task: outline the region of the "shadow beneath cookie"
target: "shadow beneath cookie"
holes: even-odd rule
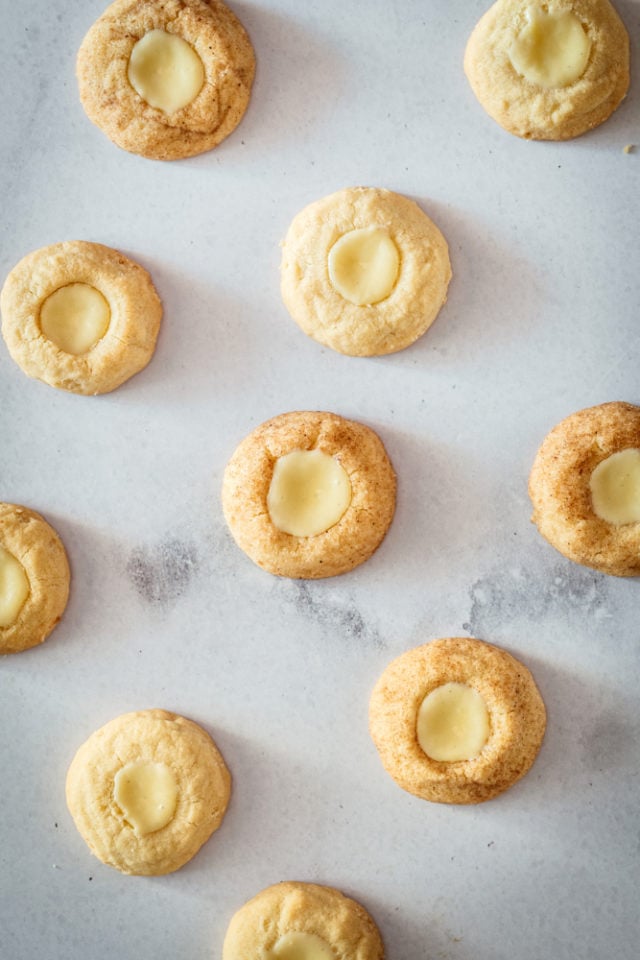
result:
[[[598,808],[608,808],[611,802],[611,779],[619,783],[622,796],[625,777],[631,779],[630,758],[636,755],[640,724],[636,716],[624,706],[624,698],[614,686],[603,681],[602,676],[593,671],[589,674],[578,666],[574,671],[528,653],[523,660],[531,671],[544,701],[547,712],[547,728],[540,753],[528,775],[521,781],[524,788],[517,800],[533,813],[543,806],[550,815],[555,808],[559,814],[568,809],[585,808],[585,815],[597,815]]]
[[[64,639],[66,649],[55,652],[66,663],[70,652],[76,658],[79,646],[85,655],[75,662],[75,669],[84,680],[91,676],[100,682],[103,677],[97,664],[104,655],[105,662],[113,662],[117,647],[126,633],[126,623],[134,614],[131,593],[123,589],[123,571],[125,547],[119,539],[94,524],[87,524],[69,516],[47,512],[47,519],[60,535],[69,559],[71,578],[69,601],[61,623],[52,636]],[[109,638],[115,646],[110,650]],[[119,603],[113,603],[116,596]]]
[[[47,510],[42,513],[47,523],[57,532],[64,546],[70,569],[70,586],[67,604],[60,620],[46,640],[41,644],[24,651],[20,655],[20,661],[36,654],[51,660],[49,666],[51,670],[53,661],[67,662],[69,653],[78,637],[82,637],[87,619],[91,620],[92,594],[89,587],[96,574],[94,550],[88,545],[92,538],[86,525],[81,524],[66,515]],[[43,509],[39,504],[24,504],[39,512]]]
[[[550,555],[546,546],[540,537],[529,536],[523,522],[511,544],[507,538],[502,550],[500,562],[480,571],[469,588],[469,613],[463,628],[477,636],[503,630],[516,623],[540,623],[547,618],[553,619],[560,616],[567,621],[578,623],[589,633],[610,616],[609,609],[612,605],[609,580],[605,575],[570,562],[557,555]]]
[[[444,909],[430,879],[428,870],[424,880],[424,889],[415,891],[423,906],[423,913],[419,920],[416,916],[412,916],[405,902],[394,903],[387,898],[381,899],[369,896],[364,899],[360,898],[357,890],[342,889],[344,893],[360,901],[373,918],[381,933],[385,948],[385,954],[390,957],[401,957],[405,960],[425,960],[425,958],[449,958],[466,955],[457,953],[456,946],[463,939],[448,929]]]
[[[454,370],[462,380],[468,367],[476,368],[480,363],[489,377],[502,361],[501,348],[515,344],[521,347],[536,324],[545,295],[545,284],[542,272],[523,255],[518,255],[519,243],[511,238],[496,234],[490,227],[475,220],[465,211],[426,197],[411,197],[440,229],[448,243],[453,275],[449,287],[447,300],[432,326],[415,344],[404,351],[385,358],[385,362],[401,367],[423,362],[429,369]]]
[[[625,26],[631,40],[630,83],[626,97],[612,115],[603,123],[591,131],[576,139],[573,143],[584,142],[585,146],[608,152],[620,152],[626,144],[633,145],[635,154],[640,153],[640,139],[638,128],[640,117],[640,95],[638,91],[640,80],[640,64],[634,50],[634,39],[640,35],[640,7],[635,0],[615,0],[614,6]]]
[[[298,762],[292,752],[275,741],[266,741],[265,734],[268,724],[257,734],[250,737],[220,726],[212,726],[206,717],[190,716],[212,736],[224,758],[232,777],[232,789],[229,805],[222,824],[193,860],[183,868],[190,881],[201,882],[215,876],[232,883],[246,874],[248,857],[252,864],[254,888],[247,891],[247,896],[272,883],[287,878],[288,860],[304,846],[301,841],[316,809],[320,784],[314,785],[311,757],[305,765]]]
[[[424,432],[415,431],[385,430],[385,443],[399,478],[396,514],[388,536],[385,561],[394,571],[405,570],[410,584],[415,583],[415,571],[419,569],[421,577],[448,579],[451,570],[462,567],[481,550],[492,530],[492,512],[486,505],[491,502],[491,485],[479,451],[477,456],[470,444],[457,443],[458,430],[454,415],[451,419],[451,443],[444,443],[430,434],[430,412],[426,410],[424,416]]]
[[[237,2],[232,5],[234,12],[245,26],[256,52],[256,76],[249,106],[240,126],[230,138],[218,147],[216,153],[221,153],[232,138],[238,138],[249,143],[259,141],[262,149],[273,148],[281,155],[282,145],[292,142],[301,147],[319,121],[331,114],[335,102],[345,91],[347,63],[337,50],[334,38],[320,20],[315,21],[313,33],[292,13],[286,16],[253,3]]]
[[[163,318],[154,357],[143,371],[119,388],[118,396],[129,400],[138,393],[140,401],[160,409],[170,395],[172,405],[179,407],[196,402],[225,399],[237,389],[239,375],[258,384],[269,375],[259,354],[259,344],[271,336],[268,319],[251,308],[246,299],[229,293],[216,282],[214,275],[209,283],[193,273],[177,270],[174,264],[126,253],[144,265],[150,272],[163,304]]]

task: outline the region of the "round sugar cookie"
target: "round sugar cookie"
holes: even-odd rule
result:
[[[357,902],[333,888],[310,883],[284,881],[264,889],[240,908],[232,918],[224,940],[222,960],[337,960],[383,960],[384,949],[378,928],[368,912]]]
[[[89,118],[120,148],[152,159],[171,160],[192,156],[212,149],[230,134],[240,122],[248,106],[255,70],[254,50],[240,20],[219,0],[115,0],[93,25],[82,42],[77,59],[77,74],[81,102]]]
[[[416,203],[404,196],[379,188],[356,187],[341,190],[306,206],[292,221],[282,246],[281,293],[288,311],[305,333],[320,343],[341,353],[353,356],[369,356],[393,353],[408,347],[430,327],[446,300],[451,271],[447,244],[441,232]]]
[[[464,57],[464,69],[474,93],[486,112],[507,131],[523,138],[539,140],[566,140],[580,135],[604,122],[622,102],[629,85],[629,37],[623,23],[608,0],[498,0],[481,18],[469,38]]]
[[[259,566],[273,574],[294,578],[315,579],[345,573],[368,559],[381,543],[391,523],[395,508],[396,480],[394,471],[381,440],[369,427],[328,412],[293,412],[280,415],[262,424],[241,442],[225,469],[222,490],[222,503],[225,519],[238,546]]]
[[[37,513],[23,506],[0,502],[0,654],[16,653],[42,643],[60,620],[67,604],[70,580],[70,570],[64,546],[54,529]]]
[[[93,854],[103,862],[126,874],[143,875],[161,875],[176,871],[191,859],[221,824],[230,798],[231,778],[223,759],[211,737],[197,724],[181,716],[159,709],[149,709],[118,716],[92,734],[77,752],[69,768],[66,781],[67,805],[77,828]]]
[[[118,251],[100,244],[84,241],[65,241],[29,253],[11,270],[0,295],[2,333],[12,358],[27,375],[57,388],[84,395],[102,394],[114,390],[148,364],[154,351],[162,314],[161,303],[147,271]]]
[[[529,493],[533,506],[532,521],[546,540],[568,559],[607,574],[619,576],[640,576],[640,407],[624,402],[610,402],[575,412],[559,423],[545,438],[536,455],[529,479]]]
[[[369,711],[369,729],[384,767],[400,787],[412,794],[433,802],[456,804],[473,804],[488,800],[505,791],[528,772],[538,754],[546,726],[545,707],[532,676],[527,668],[504,650],[477,639],[447,638],[432,641],[406,652],[388,665],[373,690]]]

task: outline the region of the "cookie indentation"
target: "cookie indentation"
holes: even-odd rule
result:
[[[447,762],[473,759],[480,753],[490,735],[489,718],[485,702],[477,690],[463,683],[449,682],[430,691],[420,705],[417,717],[417,735],[420,746],[431,759]]]
[[[162,763],[133,762],[126,765],[116,773],[114,780],[114,800],[120,809],[127,824],[131,826],[137,836],[144,836],[165,827],[173,818],[177,804],[178,790],[175,778],[170,768]]]
[[[111,313],[109,305],[101,293],[94,287],[85,283],[73,283],[64,286],[55,291],[44,300],[40,309],[40,326],[44,335],[64,352],[77,356],[85,354],[106,334],[109,325]]]
[[[275,464],[267,498],[267,505],[272,522],[280,530],[295,536],[306,537],[315,536],[326,531],[340,520],[349,506],[352,494],[349,477],[336,458],[317,450],[296,450],[277,459]]]
[[[594,512],[602,519],[615,525],[621,525],[640,522],[640,449],[630,448],[613,454],[600,462],[591,474],[590,486]]]
[[[362,306],[375,304],[385,299],[391,294],[398,276],[400,261],[398,249],[387,231],[376,227],[369,227],[352,230],[342,235],[330,249],[328,259],[328,267],[331,284],[338,293],[351,303]]]
[[[526,10],[527,24],[516,36],[509,50],[509,57],[516,71],[526,79],[545,88],[564,87],[578,80],[585,71],[591,48],[591,41],[580,20],[569,10],[547,12],[541,8],[533,6]]]
[[[326,941],[314,934],[295,932],[289,932],[280,937],[268,954],[269,960],[335,960],[335,955]]]
[[[135,44],[130,55],[127,72],[129,82],[143,100],[150,105],[170,114],[186,106],[194,100],[202,88],[205,78],[204,67],[195,50],[183,38],[156,28],[150,31]]]
[[[29,595],[30,590],[28,577],[23,566],[10,552],[0,545],[0,628],[10,627],[16,620]]]

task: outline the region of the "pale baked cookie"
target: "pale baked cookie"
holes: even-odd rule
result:
[[[192,858],[222,822],[230,798],[231,778],[223,759],[211,737],[197,724],[181,716],[157,708],[121,715],[93,733],[77,752],[69,768],[66,783],[67,805],[79,832],[95,857],[126,874],[160,875],[176,871]]]
[[[563,555],[573,561],[615,576],[640,576],[640,407],[622,402],[610,402],[573,413],[556,426],[545,438],[536,456],[529,479],[529,492],[534,508],[532,519],[542,536]]]
[[[56,532],[39,514],[23,506],[0,502],[0,654],[19,652],[43,642],[60,620],[65,609],[69,593],[70,573],[65,549]]]
[[[564,140],[580,135],[604,122],[620,104],[629,87],[629,38],[623,23],[608,0],[498,0],[478,22],[468,42],[464,59],[464,69],[475,95],[488,114],[506,130],[520,137],[541,140]]]
[[[417,796],[435,802],[455,804],[471,804],[489,800],[509,788],[529,770],[539,752],[546,725],[545,707],[529,670],[504,650],[479,640],[466,638],[447,638],[433,641],[406,652],[388,665],[376,685],[370,700],[369,720],[370,732],[386,770],[401,788]]]
[[[446,299],[451,272],[447,243],[437,227],[415,203],[406,197],[384,189],[357,187],[341,190],[307,206],[292,221],[283,244],[281,271],[281,293],[288,311],[304,332],[317,341],[343,354],[362,356],[389,354],[407,348],[430,327]]]
[[[224,940],[222,960],[344,960],[382,960],[385,951],[375,922],[363,907],[334,888],[301,882],[282,882],[265,889],[250,900],[232,917]]]
[[[162,314],[161,303],[146,270],[113,248],[85,241],[66,241],[42,248],[25,256],[11,271],[1,292],[2,332],[11,356],[26,374],[52,386],[79,394],[92,395],[112,391],[147,365],[154,351]]]
[[[152,159],[171,160],[195,155],[214,148],[236,128],[248,106],[255,70],[254,52],[245,30],[233,13],[219,0],[116,0],[93,25],[82,42],[77,59],[77,73],[81,102],[88,116],[120,148]]]
[[[261,425],[242,441],[226,467],[222,490],[222,505],[227,524],[238,546],[258,565],[271,573],[286,577],[310,579],[329,577],[346,572],[367,560],[380,544],[393,518],[395,507],[396,477],[379,436],[362,424],[327,412],[293,412],[278,416]]]

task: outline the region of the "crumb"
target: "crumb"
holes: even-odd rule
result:
[[[636,145],[634,144],[626,144],[623,149],[623,153],[628,154],[634,153],[636,150]]]

